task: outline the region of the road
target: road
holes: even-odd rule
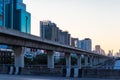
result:
[[[97,79],[93,78],[95,79],[91,78],[71,78],[61,77],[57,77],[45,76],[41,76],[27,75],[12,75],[0,74],[0,80],[120,80],[120,79]]]

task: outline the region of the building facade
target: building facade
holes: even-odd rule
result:
[[[58,30],[59,30],[55,23],[53,23],[50,21],[40,21],[40,30],[41,28],[40,33],[42,39],[52,40],[53,41],[58,42]]]
[[[4,11],[3,13],[4,9],[3,10],[4,6],[3,8],[4,5],[3,4],[3,0],[0,0],[0,26],[3,26],[3,15]]]
[[[95,45],[95,50],[93,50],[93,52],[98,54],[105,55],[105,51],[102,49],[100,45]]]
[[[61,33],[62,37],[61,36],[62,40],[62,44],[69,45],[70,45],[70,39],[71,35],[66,31],[65,31]]]
[[[90,38],[85,38],[84,40],[80,40],[79,43],[78,48],[88,51],[92,51],[92,42]]]
[[[78,47],[79,43],[78,45],[79,42],[79,39],[77,38],[71,38],[71,46],[76,47]]]
[[[63,31],[58,28],[56,24],[50,21],[40,21],[40,35],[42,39],[50,40],[53,41],[61,43],[61,44],[70,45],[70,35],[67,31]]]
[[[31,31],[30,32],[31,24],[31,14],[30,13],[26,11],[26,6],[23,2],[23,0],[0,0],[0,26],[8,28],[17,30],[21,32],[30,33]]]

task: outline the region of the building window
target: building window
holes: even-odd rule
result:
[[[26,15],[26,33],[28,29],[27,30],[28,24],[28,17]]]

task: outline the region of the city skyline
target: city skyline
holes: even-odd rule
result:
[[[31,13],[32,19],[32,30],[31,28],[32,34],[39,35],[39,21],[44,20],[50,20],[56,23],[59,28],[65,31],[66,30],[73,36],[71,37],[76,37],[80,39],[83,39],[87,37],[91,38],[93,43],[93,48],[95,44],[96,45],[101,45],[101,46],[108,54],[108,50],[114,50],[114,52],[119,51],[120,45],[120,41],[119,43],[120,38],[119,33],[120,35],[119,29],[120,23],[120,10],[119,12],[120,4],[119,6],[120,1],[118,0],[90,0],[92,1],[86,0],[68,0],[70,1],[64,0],[50,0],[52,1],[46,0],[41,0],[37,1],[29,0],[24,0],[24,2],[27,6],[27,10]]]

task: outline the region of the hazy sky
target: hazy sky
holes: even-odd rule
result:
[[[59,28],[63,30],[69,31],[70,34],[71,32],[72,37],[78,37],[79,39],[83,39],[87,37],[91,38],[92,39],[93,47],[94,49],[94,45],[98,44],[101,45],[102,49],[104,49],[106,52],[107,54],[108,50],[114,50],[114,53],[120,49],[120,0],[24,0],[24,3],[27,4],[27,11],[29,11],[31,13],[32,17],[32,34],[39,35],[39,21],[42,20],[50,20],[55,23],[56,23]]]

